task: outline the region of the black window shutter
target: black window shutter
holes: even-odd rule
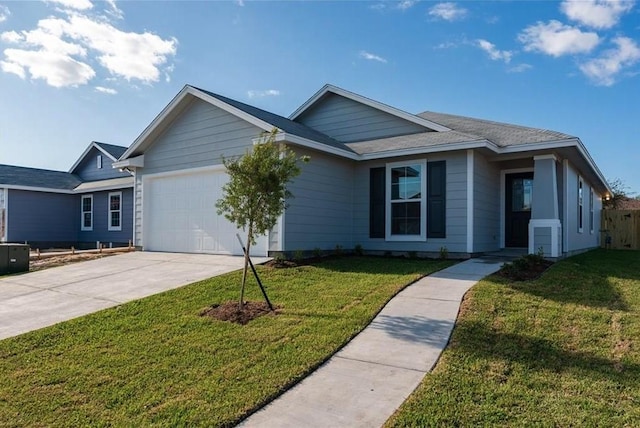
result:
[[[427,238],[446,238],[446,161],[427,162]]]
[[[370,168],[370,203],[369,224],[370,228],[369,233],[370,238],[385,238],[385,203],[385,187],[386,167]]]

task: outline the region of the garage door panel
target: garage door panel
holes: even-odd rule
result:
[[[217,214],[215,204],[222,195],[222,187],[228,180],[227,174],[220,172],[208,172],[204,173],[186,174],[147,179],[144,185],[144,225],[143,236],[145,249],[153,251],[170,251],[199,253],[242,254],[242,250],[235,236],[238,231],[232,223]],[[252,247],[252,255],[267,255],[267,241],[266,236],[259,239],[257,245]],[[245,233],[240,231],[241,238],[246,239]]]

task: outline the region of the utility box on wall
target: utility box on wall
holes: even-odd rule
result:
[[[29,255],[30,249],[29,245],[21,244],[0,244],[0,275],[12,273],[29,272]]]

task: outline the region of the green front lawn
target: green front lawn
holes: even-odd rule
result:
[[[273,397],[324,361],[364,327],[391,297],[408,283],[451,264],[445,261],[344,257],[309,266],[286,269],[259,268],[273,303],[282,306],[281,314],[260,317],[245,326],[199,317],[200,310],[210,305],[237,298],[240,272],[225,275],[0,342],[0,426],[135,426],[148,425],[173,426],[229,426]],[[260,300],[258,287],[250,282],[248,300]]]
[[[389,426],[640,426],[640,252],[596,250],[557,263],[538,280],[514,283],[494,275],[476,285],[466,297],[451,342],[434,370],[388,423]]]

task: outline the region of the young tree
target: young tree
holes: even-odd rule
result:
[[[610,195],[609,199],[605,199],[603,202],[603,207],[606,209],[618,209],[622,202],[630,198],[628,187],[619,177],[609,182],[609,185],[612,191],[612,195]]]
[[[250,247],[256,243],[256,238],[274,227],[287,206],[287,199],[294,197],[287,188],[287,184],[301,172],[297,160],[306,162],[310,159],[305,156],[298,158],[294,152],[275,141],[278,129],[274,128],[271,132],[262,134],[260,141],[240,157],[230,158],[223,158],[223,163],[226,168],[230,178],[229,182],[223,186],[223,196],[216,204],[218,214],[223,215],[238,227],[243,229],[247,232],[245,259],[240,294],[239,308],[242,309],[244,304],[244,295],[249,258]]]

